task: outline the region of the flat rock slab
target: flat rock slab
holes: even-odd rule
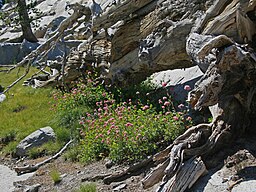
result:
[[[172,91],[176,97],[175,99],[183,103],[187,100],[188,92],[189,91],[184,90],[184,85],[188,85],[192,88],[193,88],[195,84],[200,78],[203,74],[199,68],[200,67],[196,66],[191,68],[181,69],[169,70],[156,73],[151,76],[152,80],[153,83],[160,87],[162,86],[162,83],[167,83],[166,87]]]
[[[187,192],[226,192],[230,191],[235,192],[256,192],[256,159],[254,155],[247,150],[240,150],[235,154],[229,157],[224,161],[228,162],[232,162],[236,164],[232,165],[228,163],[229,166],[224,165],[221,167],[209,171],[208,174],[198,180],[194,186]]]
[[[232,192],[252,192],[256,191],[256,180],[250,180],[246,181],[243,181],[237,185],[233,187],[235,188],[232,189]]]
[[[12,192],[15,188],[13,184],[14,182],[27,180],[30,177],[35,173],[22,174],[24,175],[17,176],[17,173],[9,168],[9,167],[2,165],[0,165],[0,191],[7,192]]]

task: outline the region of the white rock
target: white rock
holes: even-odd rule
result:
[[[6,95],[4,94],[0,94],[0,103],[4,101],[6,99]]]

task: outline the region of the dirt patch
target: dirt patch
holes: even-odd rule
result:
[[[109,174],[120,172],[128,167],[122,166],[114,166],[109,169],[107,169],[105,165],[105,161],[101,161],[97,162],[87,165],[83,165],[79,163],[74,163],[66,161],[65,162],[63,158],[59,158],[53,162],[43,166],[35,172],[34,176],[25,181],[17,182],[15,184],[16,188],[15,192],[21,192],[28,186],[40,184],[39,192],[54,191],[71,192],[77,188],[81,185],[90,182],[96,183],[97,187],[97,191],[102,192],[111,192],[120,185],[120,191],[142,192],[143,191],[149,192],[156,191],[152,189],[144,190],[141,184],[141,179],[145,176],[145,172],[137,176],[133,176],[124,181],[119,182],[108,185],[104,184],[102,180],[104,175],[111,175]],[[61,174],[63,178],[61,182],[57,184],[54,183],[49,173],[53,170],[57,170]],[[32,161],[27,163],[37,163]]]
[[[52,162],[43,166],[36,171],[32,177],[24,181],[18,181],[13,184],[16,186],[15,192],[22,192],[26,187],[39,184],[39,192],[59,191],[62,192],[71,192],[78,188],[81,185],[90,182],[96,182],[98,192],[112,192],[115,188],[116,191],[131,192],[151,192],[155,191],[157,186],[146,190],[142,188],[141,181],[149,170],[143,170],[142,173],[136,176],[132,176],[124,181],[116,182],[109,185],[104,184],[103,181],[104,176],[115,173],[119,173],[127,169],[127,166],[122,165],[110,167],[108,170],[105,165],[106,161],[104,160],[87,165],[66,161],[61,157]],[[255,173],[256,173],[256,138],[246,139],[240,139],[230,148],[231,152],[222,159],[223,164],[217,169],[208,171],[210,172],[204,177],[199,180],[192,190],[187,191],[199,191],[203,192],[208,190],[214,182],[214,188],[209,189],[221,192],[226,192],[228,188],[231,190],[236,189],[240,190],[242,185],[242,191],[246,191],[246,182],[256,183]],[[8,161],[11,168],[16,165],[23,166],[29,164],[35,164],[45,159],[46,157],[42,158],[39,158],[35,160],[28,160],[21,162]],[[57,170],[63,178],[60,183],[54,185],[54,182],[50,175],[51,170]]]

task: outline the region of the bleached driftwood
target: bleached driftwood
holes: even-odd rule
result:
[[[74,140],[70,140],[70,141],[66,143],[64,147],[57,153],[53,156],[48,158],[45,160],[34,165],[29,165],[21,167],[14,167],[14,169],[17,173],[19,175],[27,173],[33,172],[40,168],[42,166],[46,164],[59,157],[68,147],[73,141]]]

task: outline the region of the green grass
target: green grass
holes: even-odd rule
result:
[[[97,191],[96,188],[96,184],[94,183],[89,183],[87,184],[81,185],[79,188],[79,189],[72,191],[75,192],[96,192]]]
[[[53,121],[55,118],[54,112],[50,110],[50,106],[48,103],[51,98],[52,89],[49,88],[45,89],[34,89],[30,87],[26,87],[22,86],[23,80],[16,85],[6,93],[7,99],[2,103],[0,103],[0,111],[1,115],[0,122],[0,138],[3,138],[10,134],[15,134],[15,144],[21,140],[32,132],[38,129],[46,126],[50,126],[55,130],[57,126],[57,123]],[[4,86],[5,88],[9,85],[20,76],[23,74],[23,68],[21,68],[19,74],[17,69],[8,74],[4,73],[1,73],[0,78],[0,85]],[[14,144],[10,143],[3,150],[2,152],[7,153],[11,153],[15,149]],[[27,77],[32,74],[37,70],[31,67],[31,70]]]
[[[61,180],[61,176],[59,171],[55,169],[53,169],[50,173],[50,175],[54,183],[54,184],[58,184]]]

